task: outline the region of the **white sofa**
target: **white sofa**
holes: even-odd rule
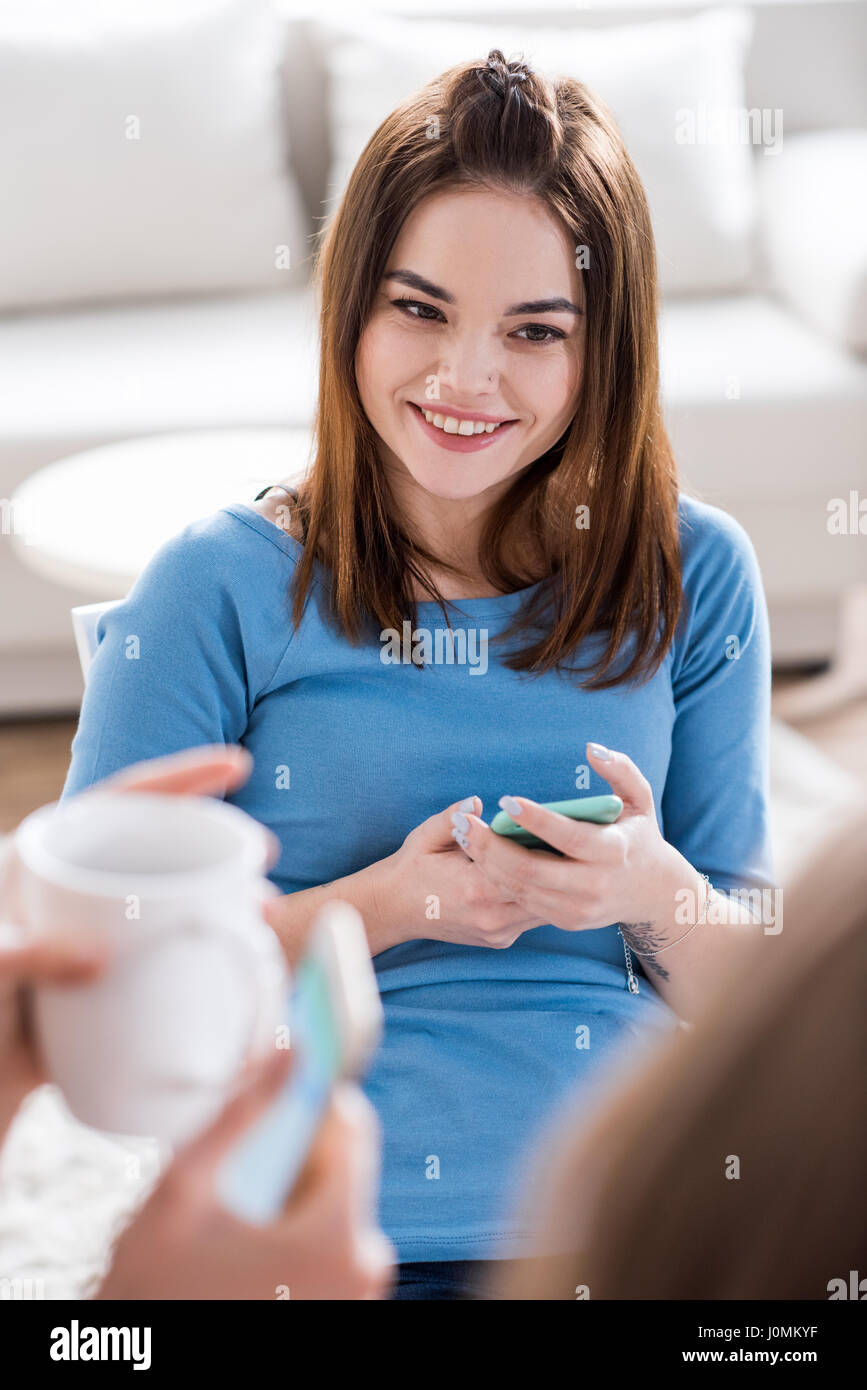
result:
[[[664,299],[661,326],[663,387],[667,419],[686,484],[741,519],[757,548],[770,604],[777,665],[826,660],[833,654],[839,600],[850,584],[867,579],[867,546],[862,535],[830,535],[826,510],[832,497],[867,496],[867,364],[864,202],[867,137],[867,7],[858,0],[755,0],[744,96],[747,108],[784,111],[784,142],[778,154],[749,151],[757,216],[749,228],[747,264],[728,261],[728,284],[700,290],[671,284]],[[149,268],[138,255],[128,291],[110,263],[121,237],[64,261],[69,191],[26,187],[27,196],[48,199],[30,272],[12,284],[0,283],[0,498],[7,498],[30,473],[71,453],[127,437],[184,429],[306,424],[311,418],[317,371],[314,307],[303,264],[308,245],[285,276],[206,265],[172,233],[172,251],[189,255],[190,284],[176,266]],[[0,540],[0,715],[75,710],[82,689],[68,610],[95,596],[56,585],[30,572],[4,534]],[[302,243],[326,210],[338,140],[331,30],[278,0],[282,136],[289,134],[285,175],[301,203]],[[496,14],[460,9],[461,24],[589,31],[686,18],[708,7],[697,4],[551,4],[528,15],[501,5]],[[215,173],[214,188],[234,207],[256,195],[244,186],[246,165],[238,150]],[[0,62],[22,62],[20,43],[10,58],[0,18]],[[220,91],[220,110],[244,108],[240,93]],[[0,158],[14,159],[8,133],[0,139]],[[51,61],[62,62],[62,41],[54,35]],[[68,141],[61,118],[49,140]],[[439,5],[436,18],[448,25],[449,5]],[[238,257],[246,255],[239,215]],[[431,23],[408,13],[402,24]],[[59,262],[47,260],[52,237]]]

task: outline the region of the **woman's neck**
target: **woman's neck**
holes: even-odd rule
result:
[[[507,484],[482,496],[455,500],[435,497],[420,490],[402,468],[391,480],[393,496],[404,528],[416,543],[462,572],[457,574],[436,565],[429,566],[428,573],[444,598],[452,600],[495,596],[501,593],[482,572],[478,558],[481,537],[488,511]],[[411,591],[417,601],[430,600],[430,594],[411,578]]]

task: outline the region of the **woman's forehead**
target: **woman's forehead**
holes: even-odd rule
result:
[[[408,269],[445,293],[444,301],[497,299],[499,312],[519,301],[564,296],[583,306],[583,292],[572,239],[552,209],[536,196],[483,188],[440,191],[425,198],[406,219],[394,244],[386,270]]]

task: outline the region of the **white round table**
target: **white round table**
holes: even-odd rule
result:
[[[123,598],[158,548],[190,522],[207,516],[231,502],[250,502],[268,483],[297,481],[308,467],[312,433],[306,428],[236,430],[194,431],[140,437],[80,452],[38,470],[17,489],[12,499],[13,537],[19,559],[43,576],[105,600]]]

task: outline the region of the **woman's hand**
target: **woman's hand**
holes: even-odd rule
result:
[[[311,919],[320,906],[335,896],[352,903],[362,915],[372,956],[408,940],[429,939],[467,945],[507,948],[525,931],[545,923],[498,889],[458,848],[452,836],[452,817],[463,807],[480,815],[483,806],[479,797],[470,797],[443,810],[415,827],[394,854],[358,872],[325,885],[267,901],[262,911],[276,932],[291,964],[300,957]]]
[[[521,903],[501,884],[497,884],[458,848],[452,835],[454,815],[480,815],[483,805],[478,797],[471,797],[427,819],[407,836],[400,849],[381,865],[380,898],[403,934],[401,939],[422,938],[467,945],[507,949],[525,931],[548,922]]]
[[[355,1086],[339,1086],[309,1158],[281,1217],[267,1226],[253,1226],[232,1216],[218,1204],[214,1191],[220,1165],[277,1094],[289,1070],[286,1051],[251,1067],[242,1090],[228,1103],[215,1122],[181,1150],[133,1222],[119,1238],[110,1268],[95,1297],[106,1300],[251,1299],[372,1299],[386,1296],[396,1253],[374,1222],[379,1142],[376,1114]]]
[[[588,760],[625,804],[617,822],[605,825],[576,821],[543,808],[527,798],[504,797],[504,810],[525,828],[564,854],[565,858],[520,846],[492,832],[479,818],[465,813],[455,821],[458,844],[501,895],[520,905],[527,914],[565,930],[574,931],[598,928],[617,922],[633,924],[673,916],[675,888],[693,886],[696,874],[677,850],[663,839],[657,822],[650,784],[627,755],[587,744]]]
[[[82,932],[71,933],[61,921],[54,932],[34,937],[17,923],[21,916],[17,901],[18,862],[13,846],[8,846],[0,872],[0,1101],[0,1139],[26,1093],[46,1080],[27,1023],[25,987],[43,983],[68,984],[70,988],[97,975],[109,960],[106,946]],[[252,765],[252,756],[240,746],[209,745],[133,765],[78,794],[83,798],[98,790],[147,791],[178,795],[222,795],[247,781]],[[271,836],[271,863],[279,854],[279,842]]]
[[[64,936],[62,932],[36,940],[26,940],[18,927],[3,923],[0,927],[0,1143],[20,1104],[29,1091],[46,1080],[31,1036],[23,987],[39,984],[65,985],[71,988],[98,975],[106,961],[105,950],[83,936]],[[0,893],[0,907],[7,902],[12,890],[11,881],[16,865],[9,851],[4,865],[4,883]]]

